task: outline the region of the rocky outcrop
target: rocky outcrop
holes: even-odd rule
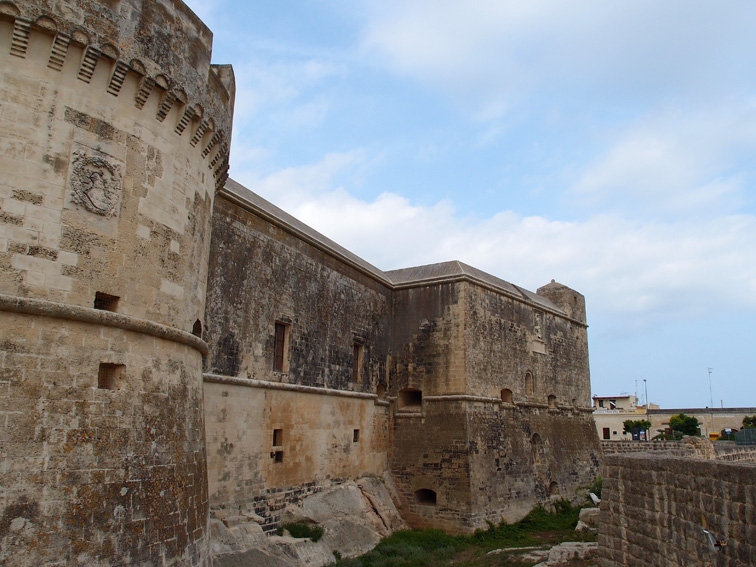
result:
[[[367,477],[333,486],[305,499],[298,505],[288,505],[281,515],[281,524],[305,524],[323,528],[323,536],[316,542],[309,539],[291,537],[285,530],[281,536],[265,536],[261,524],[265,521],[251,512],[215,512],[215,518],[211,519],[211,547],[214,567],[241,567],[251,565],[267,567],[321,567],[334,562],[336,557],[355,557],[374,548],[382,538],[407,527],[395,507],[390,494],[390,480],[379,477]]]

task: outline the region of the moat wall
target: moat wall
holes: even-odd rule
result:
[[[756,564],[756,462],[724,462],[645,453],[647,454],[606,455],[603,468],[603,485],[599,534],[599,551],[602,567],[616,567],[635,565],[666,567],[670,565],[734,567],[743,567]],[[717,551],[711,550],[703,529],[710,531],[716,539],[726,540],[726,546]]]

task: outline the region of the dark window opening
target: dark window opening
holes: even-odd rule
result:
[[[528,371],[525,376],[525,394],[528,396],[533,396],[535,391],[534,380],[533,375]]]
[[[100,292],[96,292],[94,302],[94,309],[103,310],[114,312],[117,311],[118,302],[119,302],[120,297]]]
[[[598,405],[599,403],[599,407],[603,408],[604,406],[604,400],[599,400]]]
[[[288,372],[288,353],[289,333],[290,325],[280,322],[276,322],[275,325],[274,362],[273,371],[284,372]]]
[[[275,451],[274,454],[274,462],[277,463],[282,463],[283,461],[283,451]]]
[[[356,383],[362,383],[363,374],[364,352],[364,345],[360,342],[355,341],[353,345],[353,365],[352,380]]]
[[[202,324],[201,322],[198,318],[193,325],[192,332],[193,335],[201,338],[202,336]]]
[[[548,406],[551,408],[556,408],[557,406],[557,399],[555,395],[549,395],[548,398]]]
[[[506,403],[513,403],[513,394],[511,390],[509,389],[502,389],[501,392],[501,400]]]
[[[358,429],[354,429],[353,432],[353,442],[359,442],[359,438],[360,430]]]
[[[534,463],[539,463],[543,462],[544,458],[544,450],[543,443],[539,434],[533,434],[531,441],[531,445]]]
[[[560,494],[559,487],[557,482],[554,481],[550,483],[549,490],[550,495],[554,496]]]
[[[415,499],[417,503],[425,505],[436,505],[437,501],[437,496],[435,491],[428,489],[419,489],[414,492]]]
[[[408,388],[398,392],[398,405],[399,409],[414,410],[420,410],[422,407],[422,391],[420,390]]]
[[[283,444],[283,430],[281,429],[274,429],[273,432],[273,446],[275,447],[282,446]]]
[[[386,393],[386,386],[383,384],[378,384],[377,388],[376,389],[376,393],[379,399],[383,399],[385,397]]]
[[[606,440],[610,440],[611,438],[610,432],[610,428],[606,427],[604,427],[602,432],[603,434],[603,439]]]
[[[100,363],[98,374],[98,389],[116,390],[120,389],[121,380],[122,382],[125,365],[108,363]]]

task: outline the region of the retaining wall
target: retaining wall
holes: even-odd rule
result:
[[[667,567],[672,565],[732,567],[756,564],[756,463],[695,459],[658,454],[641,453],[606,455],[604,463],[601,522],[599,530],[599,554],[602,567],[637,565]],[[714,551],[708,543],[704,529],[709,530],[718,540],[726,540],[726,546]]]

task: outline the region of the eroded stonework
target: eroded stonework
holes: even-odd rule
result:
[[[411,525],[467,533],[492,521],[518,519],[536,504],[571,496],[597,474],[599,447],[590,419],[588,355],[584,298],[556,281],[533,293],[456,261],[384,273],[227,178],[234,89],[233,69],[210,63],[212,34],[180,0],[29,0],[0,3],[0,487],[0,563],[10,567],[96,565],[210,566],[210,518],[253,518],[261,533],[273,533],[285,511],[306,497],[365,476],[386,479],[403,518]]]
[[[120,200],[120,193],[122,189],[122,179],[121,166],[99,156],[88,156],[85,150],[76,150],[73,154],[73,159],[71,165],[70,188],[72,201],[82,206],[89,211],[106,217],[114,215]]]

